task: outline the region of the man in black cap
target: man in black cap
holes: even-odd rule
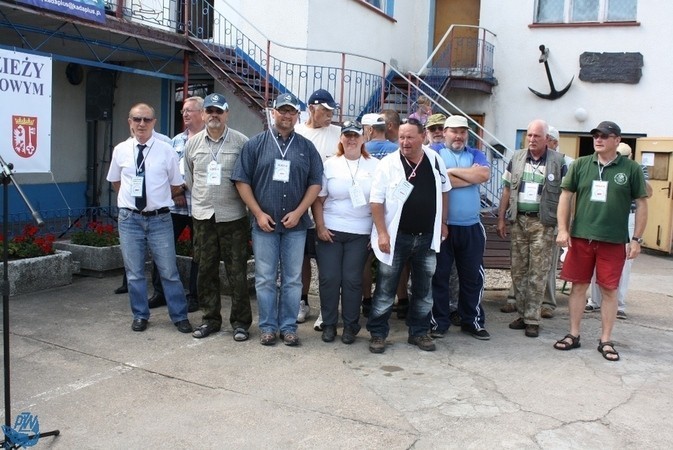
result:
[[[312,142],[294,131],[299,111],[299,101],[294,95],[287,93],[279,96],[274,103],[272,128],[253,137],[244,145],[231,176],[243,200],[254,217],[252,228],[252,239],[255,258],[255,284],[259,311],[260,343],[264,345],[275,345],[278,330],[285,345],[294,346],[299,344],[296,321],[298,313],[301,290],[301,269],[307,228],[312,224],[307,211],[316,199],[322,184],[323,168],[320,156]],[[280,287],[276,286],[280,269]]]
[[[621,129],[615,122],[603,121],[592,132],[595,154],[578,158],[571,166],[561,185],[562,191],[558,208],[558,228],[557,245],[569,248],[560,277],[573,283],[569,299],[570,323],[570,333],[553,345],[557,350],[569,350],[580,346],[580,325],[584,309],[586,292],[594,272],[602,294],[603,301],[601,311],[602,331],[597,350],[609,361],[619,361],[619,355],[610,339],[617,312],[617,299],[616,294],[625,260],[635,258],[639,255],[647,219],[647,193],[643,171],[638,163],[617,153],[617,148],[621,139]],[[632,200],[636,201],[635,227],[633,237],[629,241],[628,220]],[[574,194],[576,198],[573,223],[570,229],[571,201]]]

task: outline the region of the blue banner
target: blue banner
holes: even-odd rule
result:
[[[81,18],[97,22],[104,23],[106,19],[105,14],[105,0],[17,0],[18,3],[22,3],[32,5],[36,7],[46,9]]]

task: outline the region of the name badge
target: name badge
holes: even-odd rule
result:
[[[274,181],[287,182],[289,181],[290,169],[290,161],[286,160],[276,159],[274,167],[273,179]]]
[[[207,185],[221,185],[221,173],[222,165],[215,161],[211,161],[207,167]]]
[[[607,198],[608,182],[604,181],[594,180],[592,184],[591,196],[590,200],[597,202],[606,202]]]
[[[141,176],[137,175],[132,178],[131,185],[131,195],[134,197],[142,197],[143,193],[144,176]]]
[[[406,180],[404,180],[397,185],[393,193],[393,197],[400,202],[404,203],[411,193],[414,188],[414,186]]]
[[[364,193],[362,189],[359,185],[352,185],[349,189],[349,193],[353,208],[354,207],[359,207],[367,205],[366,199]]]
[[[524,188],[522,194],[522,200],[525,202],[536,202],[540,184],[535,182],[524,182]]]

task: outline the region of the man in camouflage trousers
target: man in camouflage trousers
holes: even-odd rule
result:
[[[498,233],[503,238],[507,235],[506,216],[511,224],[511,274],[519,317],[508,325],[512,329],[524,330],[527,337],[538,337],[541,318],[541,306],[551,262],[551,250],[554,244],[556,223],[556,211],[561,191],[560,187],[561,181],[567,170],[562,153],[547,150],[546,141],[549,127],[543,120],[534,120],[529,125],[527,131],[528,149],[518,151],[511,160],[503,177],[503,191],[499,208]]]

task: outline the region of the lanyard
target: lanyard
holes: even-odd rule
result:
[[[412,167],[411,162],[410,164],[408,160],[404,155],[403,157],[405,161],[410,168],[412,168],[412,172],[411,173],[407,179],[407,181],[409,181],[416,176],[416,171],[425,156],[425,153],[423,153],[420,160],[416,164],[416,165]]]
[[[133,159],[135,159],[136,170],[136,174],[140,173],[139,172],[139,168],[144,166],[145,161],[149,154],[153,146],[154,142],[153,141],[152,145],[148,146],[144,144],[140,144],[139,143],[134,146],[138,151],[138,152],[142,152],[138,148],[137,149],[138,145],[145,145],[145,149],[148,151],[144,154],[142,159],[140,165],[137,164],[137,157]]]
[[[285,156],[291,145],[294,139],[295,135],[293,133],[293,135],[286,147],[284,153],[278,141],[273,135],[271,131],[269,129],[269,133],[272,134],[273,141],[274,141],[281,155],[282,159],[285,159]]]
[[[229,129],[228,127],[226,131],[226,132],[222,138],[222,140],[215,154],[213,154],[212,146],[211,145],[209,141],[208,146],[210,152],[214,162],[215,161],[216,161],[228,135]],[[213,142],[216,142],[214,141],[213,141],[208,135],[208,139]]]
[[[537,165],[533,165],[533,160],[531,157],[529,160],[529,163],[531,167],[533,170],[533,174],[540,173],[538,174],[542,174],[542,172],[538,170],[542,162],[542,159],[539,159]]]
[[[356,184],[355,178],[357,175],[359,168],[359,162],[360,164],[361,157],[358,158],[356,167],[355,174],[353,174],[349,160],[344,156],[344,158],[346,162],[352,181],[352,185]]]
[[[610,165],[616,160],[619,155],[618,155],[606,164],[605,165],[601,165],[600,161],[598,161],[598,165],[599,181],[602,181],[602,175],[604,168]]]

